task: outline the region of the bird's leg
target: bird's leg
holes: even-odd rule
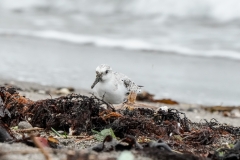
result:
[[[135,106],[134,105],[136,98],[137,95],[136,92],[130,92],[130,95],[129,93],[128,98],[124,105],[124,107],[125,107],[130,110],[133,110],[135,108],[131,106]]]
[[[136,92],[130,92],[129,96],[128,94],[128,99],[127,103],[134,104],[136,100],[137,95]]]
[[[102,97],[103,102],[104,100],[104,99],[106,92],[105,92]]]
[[[128,99],[124,99],[123,104],[126,104],[128,101]]]

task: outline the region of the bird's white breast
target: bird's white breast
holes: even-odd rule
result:
[[[118,104],[123,102],[127,96],[126,97],[127,90],[122,81],[116,81],[114,78],[108,81],[99,82],[96,86],[96,90],[100,98],[102,98],[106,101],[113,104]]]

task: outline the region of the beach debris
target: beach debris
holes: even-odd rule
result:
[[[134,147],[135,149],[139,150],[143,149],[143,146],[140,144],[138,142],[134,136],[130,135],[126,135],[125,138],[124,138],[120,141],[119,142],[115,147],[116,149],[116,151],[130,150],[131,149]]]
[[[37,93],[42,94],[47,94],[47,91],[43,90],[38,90]]]
[[[154,95],[149,93],[145,91],[144,91],[140,93],[139,93],[137,97],[137,100],[140,101],[151,102],[160,103],[172,105],[175,105],[180,104],[176,101],[171,99],[154,99]]]
[[[157,112],[160,110],[167,112],[169,108],[168,106],[163,106],[159,107],[156,111]]]
[[[83,131],[89,131],[93,129],[101,130],[105,129],[104,126],[111,126],[111,127],[119,137],[124,137],[123,133],[133,135],[137,134],[139,136],[149,133],[157,135],[161,135],[165,134],[168,135],[172,133],[179,134],[176,124],[178,123],[182,123],[181,126],[183,126],[183,130],[188,128],[186,119],[185,114],[182,118],[180,115],[181,113],[176,110],[170,110],[169,108],[167,112],[160,110],[156,113],[153,110],[145,108],[138,108],[131,110],[125,110],[117,112],[112,112],[101,107],[101,104],[107,104],[95,97],[90,97],[72,94],[67,96],[54,99],[50,99],[38,101],[33,104],[32,103],[22,108],[26,108],[22,112],[22,114],[28,113],[26,117],[33,126],[44,128],[50,128],[52,127],[58,130],[64,129],[67,130],[72,127],[75,133],[75,134],[79,134]],[[168,120],[169,121],[176,121],[174,130],[174,125],[163,126],[165,125],[161,123]],[[20,114],[20,117],[26,116]],[[145,118],[147,115],[148,119]],[[101,124],[101,127],[98,125]],[[159,126],[156,124],[160,124]],[[88,128],[84,128],[84,126]],[[171,133],[167,132],[171,131]]]
[[[13,140],[13,136],[9,128],[1,122],[1,119],[0,122],[0,142],[8,142],[12,140]]]
[[[25,121],[21,121],[20,123],[19,121],[18,128],[19,129],[28,129],[33,128],[31,124],[29,122]]]
[[[46,149],[44,147],[48,146],[56,148],[63,146],[60,139],[70,139],[74,136],[59,134],[61,136],[51,137],[51,134],[56,134],[52,129],[56,131],[62,130],[66,132],[70,129],[73,135],[82,137],[77,140],[72,140],[72,143],[78,144],[87,141],[97,140],[104,141],[92,148],[94,151],[103,152],[131,150],[135,150],[138,154],[157,159],[164,157],[161,159],[198,159],[210,157],[214,157],[219,160],[223,155],[229,157],[233,152],[235,155],[237,149],[229,148],[222,150],[220,153],[218,149],[223,147],[223,142],[227,142],[228,144],[232,144],[239,139],[240,133],[240,127],[235,127],[228,125],[219,123],[217,120],[213,119],[209,121],[205,120],[198,122],[191,122],[184,113],[176,109],[173,109],[168,106],[163,106],[157,110],[149,108],[140,108],[136,107],[131,109],[126,108],[122,109],[116,109],[110,104],[94,96],[87,96],[73,93],[53,99],[47,99],[36,101],[29,100],[13,90],[5,87],[0,87],[0,96],[2,100],[2,107],[7,109],[11,117],[2,110],[0,119],[1,125],[8,134],[2,136],[0,128],[1,141],[15,138],[11,131],[24,135],[18,141],[26,142],[27,137],[24,133],[35,134],[30,137],[40,137],[44,138],[32,138],[33,143],[40,148],[45,157],[49,159],[49,152],[45,153]],[[42,127],[37,131],[35,128],[23,129],[9,129],[9,127],[15,127],[22,121],[28,121],[34,127]],[[81,151],[77,152],[73,151],[67,155],[69,159],[93,155],[89,152],[83,153]],[[44,137],[40,135],[44,132]]]
[[[117,140],[110,135],[108,135],[104,138],[103,142],[102,142],[99,144],[98,144],[91,149],[97,152],[108,151],[106,152],[115,150],[115,147],[117,143]]]
[[[4,87],[12,89],[14,89],[14,91],[22,91],[24,90],[20,87],[16,85],[14,81],[9,82],[11,83],[4,83]],[[10,91],[9,89],[8,91]]]
[[[211,159],[215,159],[228,160],[236,160],[240,159],[240,141],[238,140],[235,145],[231,148],[224,147],[222,148],[217,149],[212,156]]]
[[[11,118],[11,115],[8,109],[4,107],[4,104],[2,99],[0,96],[0,117],[5,117],[6,115]]]
[[[116,139],[116,137],[112,129],[111,128],[109,129],[105,129],[100,132],[93,130],[91,131],[96,134],[93,135],[93,137],[99,141],[103,141],[105,137],[109,135]]]
[[[113,118],[117,118],[122,117],[122,115],[116,112],[114,112],[110,111],[110,112],[107,110],[106,110],[102,112],[98,115],[105,121],[107,119]]]
[[[149,92],[143,91],[137,95],[137,100],[140,101],[144,101],[151,102],[154,100],[153,96],[154,98],[154,94],[150,94]]]
[[[160,141],[161,142],[152,141],[150,142],[149,143],[149,147],[151,148],[155,148],[162,149],[168,152],[173,152],[171,148],[169,147],[170,146],[165,143]]]
[[[235,118],[240,118],[240,106],[204,106],[201,108],[212,113],[215,112],[217,112],[221,114],[226,117]]]
[[[134,160],[134,155],[129,151],[123,151],[117,159],[118,160]]]
[[[124,138],[119,141],[118,141],[110,135],[107,135],[104,139],[100,144],[98,144],[91,149],[98,152],[109,151],[117,151],[130,150],[134,148],[139,150],[143,149],[143,146],[138,143],[135,137],[134,137],[130,135],[125,136],[125,138]]]
[[[18,126],[17,128],[13,127],[12,130],[13,128],[15,132],[20,133],[29,133],[30,134],[35,132],[36,133],[40,131],[41,131],[45,130],[43,128],[33,127],[35,128],[22,129],[18,129]]]
[[[53,137],[54,136],[49,136],[47,139],[48,143],[51,148],[58,148],[58,147],[60,143],[58,139]]]
[[[227,117],[236,118],[240,118],[240,109],[235,109],[231,110],[230,112],[227,112],[230,114],[227,114]],[[224,117],[226,114],[227,113],[223,113]]]
[[[236,150],[240,150],[240,140],[238,140],[234,146],[233,149]]]
[[[34,143],[40,150],[46,159],[47,160],[52,160],[52,159],[49,154],[47,150],[44,148],[49,147],[48,142],[46,139],[47,138],[39,137],[34,137],[33,135],[32,139]]]
[[[235,110],[240,110],[240,106],[202,106],[201,108],[212,113],[215,112],[232,112],[230,111],[237,109]]]
[[[171,99],[157,99],[152,102],[158,103],[162,103],[171,105],[175,105],[180,104],[176,101]]]
[[[11,118],[11,115],[7,108],[5,108],[5,106],[1,97],[0,98],[0,142],[3,142],[12,140],[13,138],[11,134],[11,132],[9,128],[10,127],[8,127],[3,123],[1,119],[5,117],[7,115],[8,118]]]
[[[75,151],[71,150],[67,152],[67,160],[95,160],[99,159],[98,156],[98,154],[96,152],[92,151],[85,150]],[[102,160],[108,160],[108,158],[104,159]],[[116,159],[111,159],[114,160]]]
[[[64,87],[62,88],[58,88],[52,92],[55,94],[60,95],[66,95],[71,93],[75,91],[75,89],[71,87],[66,87],[68,88]]]
[[[48,139],[43,137],[40,137],[35,136],[31,137],[31,138],[36,146],[39,147],[43,148],[48,147],[50,147],[48,143]]]
[[[26,106],[33,104],[33,101],[30,100],[22,96],[13,88],[0,87],[0,96],[2,99],[4,104],[4,108],[6,108],[9,112],[11,116],[11,119],[8,115],[8,117],[5,116],[0,119],[10,127],[15,126],[17,126],[19,122],[23,120],[25,115],[23,113],[29,108]]]
[[[148,157],[154,160],[160,160],[158,159],[165,160],[205,160],[205,159],[207,160],[207,158],[197,156],[193,154],[189,153],[184,153],[180,154],[175,152],[171,152],[163,150],[158,149],[160,148],[154,147],[155,148],[151,147],[149,147],[142,150],[145,151],[140,153],[140,154],[146,157]]]
[[[210,128],[206,128],[206,129],[197,130],[192,132],[187,136],[186,136],[184,140],[191,141],[194,143],[204,145],[208,145],[213,143],[217,135],[218,134],[214,134],[214,130],[213,132]]]
[[[59,131],[57,131],[51,127],[51,130],[59,137],[63,137],[63,135],[61,135],[61,132],[60,134],[61,130],[59,133]],[[63,130],[62,133],[65,133],[63,132]]]

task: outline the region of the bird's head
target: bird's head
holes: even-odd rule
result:
[[[105,81],[111,78],[112,74],[112,68],[109,66],[105,64],[102,64],[96,68],[96,78],[94,82],[91,87],[93,89],[94,87],[98,82]]]

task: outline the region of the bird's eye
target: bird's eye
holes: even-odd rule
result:
[[[98,70],[97,72],[96,70],[96,74],[99,74]]]
[[[106,73],[107,75],[108,71],[107,69],[105,73]]]

